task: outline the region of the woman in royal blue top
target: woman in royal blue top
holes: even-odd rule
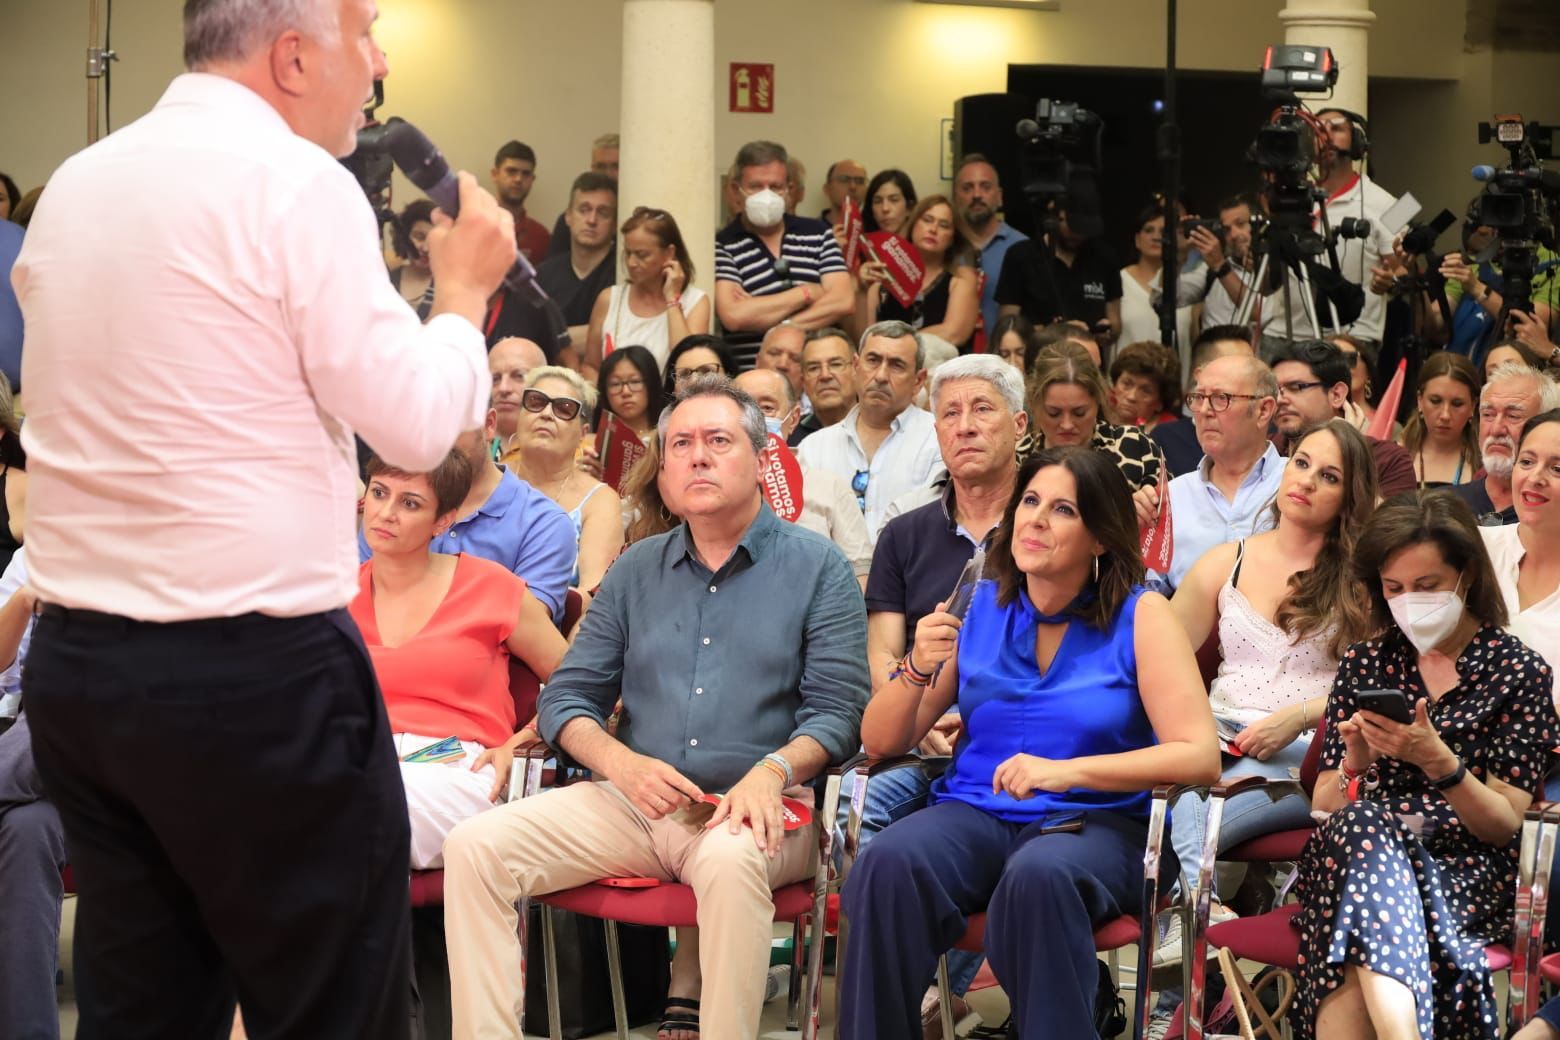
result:
[[[940,955],[962,935],[969,914],[989,910],[985,942],[988,960],[1011,1001],[1020,1038],[1091,1038],[1097,973],[1092,935],[1096,924],[1139,910],[1150,791],[1159,783],[1211,784],[1220,772],[1216,734],[1192,650],[1166,599],[1140,588],[1144,573],[1131,497],[1111,459],[1084,448],[1046,449],[1025,462],[988,557],[987,572],[962,622],[944,611],[924,617],[894,679],[871,699],[862,724],[863,747],[872,756],[896,756],[914,747],[956,699],[966,724],[952,764],[933,789],[931,805],[886,828],[856,862],[842,899],[852,929],[841,985],[841,1040],[919,1036],[919,1001]],[[1051,829],[1082,820],[1079,830]]]

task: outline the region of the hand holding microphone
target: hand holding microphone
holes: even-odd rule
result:
[[[434,226],[428,237],[429,261],[435,287],[434,313],[458,313],[481,328],[489,299],[500,286],[516,259],[513,218],[491,195],[479,186],[471,174],[463,172],[457,175],[459,199],[458,216],[452,216],[440,208],[433,213]]]

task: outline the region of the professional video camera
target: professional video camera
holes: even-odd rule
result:
[[[1037,105],[1035,118],[1021,120],[1014,129],[1021,140],[1020,164],[1022,188],[1033,210],[1047,227],[1054,222],[1053,207],[1066,211],[1069,228],[1088,238],[1104,232],[1098,178],[1101,167],[1101,139],[1105,125],[1097,114],[1072,102],[1041,99]]]
[[[1487,184],[1482,193],[1473,200],[1465,227],[1465,237],[1479,226],[1491,228],[1497,236],[1496,260],[1503,278],[1501,326],[1512,311],[1533,313],[1532,282],[1537,270],[1537,247],[1556,248],[1556,217],[1560,210],[1560,172],[1542,169],[1541,161],[1552,158],[1552,140],[1556,127],[1524,122],[1520,115],[1495,115],[1493,123],[1479,123],[1479,144],[1495,141],[1509,152],[1509,163],[1503,170],[1484,165],[1474,167],[1473,178]]]
[[[392,158],[381,146],[385,126],[376,120],[376,112],[385,102],[383,80],[376,80],[374,84],[374,101],[364,109],[365,127],[358,133],[356,151],[339,161],[354,175],[364,191],[377,217],[381,230],[395,219],[391,202]]]
[[[1268,220],[1260,228],[1253,226],[1253,255],[1260,257],[1253,292],[1245,295],[1236,322],[1248,321],[1257,295],[1283,290],[1291,277],[1300,285],[1298,296],[1313,331],[1325,327],[1317,318],[1313,285],[1329,308],[1335,327],[1354,321],[1363,307],[1363,289],[1343,279],[1334,247],[1338,239],[1367,237],[1371,229],[1369,221],[1348,218],[1335,230],[1327,222],[1324,193],[1317,189],[1313,171],[1327,140],[1322,126],[1300,101],[1299,94],[1326,94],[1335,86],[1339,71],[1330,48],[1304,45],[1277,45],[1266,48],[1261,74],[1263,96],[1277,105],[1248,148],[1247,158],[1262,171]],[[1330,265],[1324,266],[1315,259],[1326,253]],[[1286,307],[1286,322],[1293,319]]]

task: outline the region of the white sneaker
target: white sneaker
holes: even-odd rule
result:
[[[1168,916],[1168,925],[1164,927],[1160,940],[1154,952],[1153,965],[1156,969],[1181,963],[1183,954],[1182,943],[1182,921],[1181,914],[1167,911],[1161,918]],[[1219,923],[1237,918],[1239,915],[1219,902],[1211,902],[1209,913],[1209,925]],[[1208,949],[1209,959],[1217,955],[1211,944]]]
[[[1144,1040],[1163,1040],[1175,1020],[1172,1014],[1159,1014],[1155,1013],[1151,1018],[1144,1036]]]

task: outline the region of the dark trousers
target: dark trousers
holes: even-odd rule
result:
[[[1019,1038],[1077,1040],[1094,1036],[1093,1007],[1099,977],[1092,935],[1095,926],[1140,907],[1146,825],[1111,813],[1091,813],[1081,832],[1040,834],[1040,824],[1014,825],[963,803],[947,802],[921,810],[883,830],[854,866],[841,899],[851,927],[840,991],[840,1040],[899,1040],[920,1035],[919,1002],[939,956],[963,935],[969,914],[987,909],[986,956],[1012,1003]]]
[[[0,1040],[58,1040],[59,1024],[55,981],[63,886],[61,872],[65,859],[62,827],[56,810],[44,797],[30,746],[28,715],[23,714],[13,727],[0,734]]]
[[[77,974],[89,983],[80,1003],[79,1039],[226,1038],[236,996],[251,1038],[405,1038],[409,1019],[408,815],[399,770],[370,658],[346,610],[289,620],[251,616],[161,625],[45,608],[35,630],[23,683],[38,769],[61,818],[79,895],[75,942]]]

